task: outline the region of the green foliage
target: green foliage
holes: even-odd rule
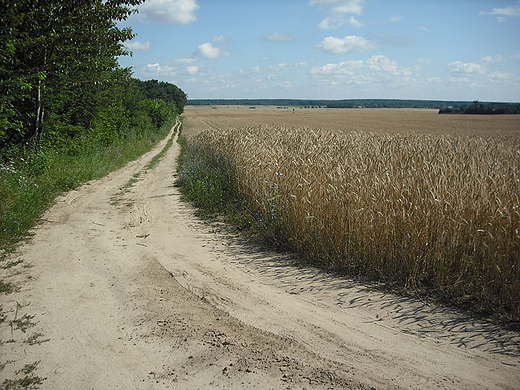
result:
[[[368,108],[415,108],[444,109],[448,107],[459,107],[466,106],[471,102],[459,101],[416,100],[386,99],[356,99],[334,100],[317,100],[295,99],[194,99],[187,102],[191,105],[243,105],[247,106],[262,105],[278,106],[279,108],[293,106],[311,108],[355,108],[359,107]],[[510,110],[518,111],[520,107],[517,103],[487,103],[492,109]]]
[[[17,379],[5,379],[0,385],[0,390],[8,390],[31,389],[38,389],[40,386],[47,378],[40,377],[35,375],[35,371],[37,370],[37,365],[41,362],[37,361],[29,364],[25,364],[23,368],[16,371]]]
[[[103,146],[89,138],[72,140],[66,145],[62,144],[59,148],[29,148],[25,150],[18,150],[15,158],[8,163],[0,164],[0,247],[3,249],[25,237],[28,231],[52,202],[55,197],[61,193],[72,189],[85,182],[102,176],[136,158],[149,150],[156,142],[167,134],[171,126],[170,122],[159,129],[153,127],[145,128],[136,128],[120,137],[119,141]]]
[[[160,99],[145,99],[140,102],[139,107],[143,111],[147,114],[150,119],[155,127],[161,127],[165,123],[171,120],[173,113],[177,111],[173,103],[168,103],[167,101]]]
[[[181,114],[182,113],[187,102],[187,95],[179,88],[175,85],[170,83],[154,80],[142,81],[138,79],[134,79],[134,83],[144,96],[148,99],[160,99],[171,103],[176,110],[177,114]]]
[[[118,28],[117,23],[127,18],[134,11],[130,8],[143,0],[79,0],[72,2],[64,0],[3,0],[0,16],[0,247],[16,242],[25,235],[46,208],[58,194],[71,189],[86,181],[107,173],[148,150],[156,140],[165,136],[175,115],[181,111],[186,102],[186,94],[171,83],[143,82],[143,85],[153,85],[156,96],[150,97],[139,89],[140,83],[131,78],[131,70],[119,68],[117,56],[127,54],[122,43],[134,36],[129,28]]]
[[[198,208],[197,216],[206,218],[226,213],[226,206],[232,204],[234,200],[229,187],[230,183],[227,179],[222,169],[219,169],[217,165],[192,147],[188,147],[184,139],[180,138],[179,142],[181,145],[181,154],[179,158],[178,175],[175,185],[179,187],[183,195],[184,200],[191,202]]]
[[[134,37],[130,29],[117,27],[117,22],[124,20],[133,12],[130,7],[139,4],[142,0],[79,0],[72,2],[64,0],[45,1],[41,0],[4,0],[0,17],[0,104],[0,147],[27,142],[33,140],[40,141],[43,135],[45,114],[48,110],[58,115],[60,110],[66,110],[72,117],[78,111],[83,118],[71,118],[70,125],[84,125],[95,115],[96,101],[92,98],[100,88],[107,89],[103,84],[109,81],[113,71],[118,69],[116,56],[127,54],[121,43]]]
[[[520,105],[504,104],[484,104],[476,100],[468,107],[464,105],[457,107],[447,107],[439,109],[439,114],[470,114],[485,115],[508,114],[520,114]]]

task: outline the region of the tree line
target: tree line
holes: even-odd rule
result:
[[[190,99],[187,104],[194,105],[259,105],[305,107],[347,108],[417,108],[442,109],[463,107],[467,107],[472,103],[467,101],[449,101],[427,100],[378,99],[345,99],[341,100],[279,99]],[[499,102],[493,103],[485,103],[494,109],[501,109],[508,110],[512,107],[516,110],[519,103],[503,103]]]
[[[135,135],[147,128],[158,128],[173,115],[181,113],[186,103],[186,94],[174,85],[153,80],[146,82],[134,79],[130,69],[119,67],[117,57],[130,54],[122,44],[135,36],[130,28],[119,28],[118,23],[128,18],[143,0],[2,0],[2,10],[0,17],[0,157],[5,157],[12,149],[32,147],[54,147],[76,141],[104,144],[116,142],[131,133]]]
[[[480,102],[477,100],[470,105],[463,105],[446,107],[439,110],[439,114],[467,114],[486,115],[509,114],[520,114],[520,104],[499,104],[493,103],[485,104]]]

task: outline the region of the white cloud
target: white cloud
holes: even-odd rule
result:
[[[365,24],[359,21],[352,16],[348,19],[348,22],[352,27],[359,28],[364,26]]]
[[[316,49],[329,53],[345,53],[353,51],[362,51],[369,50],[377,48],[376,47],[375,43],[363,37],[355,36],[347,36],[343,38],[337,38],[332,36],[324,39],[320,44],[316,45]]]
[[[194,57],[209,58],[214,59],[212,58],[217,58],[223,55],[229,55],[227,52],[217,47],[213,46],[213,44],[209,42],[205,42],[207,43],[200,44],[193,54]]]
[[[398,15],[396,15],[392,16],[392,17],[388,19],[388,22],[393,23],[400,21],[401,21],[402,17]]]
[[[318,25],[318,27],[325,30],[335,29],[342,26],[345,22],[345,18],[341,15],[334,15],[324,18]]]
[[[365,26],[363,25],[365,24],[356,19],[352,16],[347,19],[341,14],[335,14],[330,16],[323,19],[318,25],[319,28],[327,30],[334,29],[338,28],[347,23],[353,27],[358,28]]]
[[[381,70],[385,71],[394,72],[399,68],[397,62],[393,61],[386,57],[382,55],[376,55],[369,58],[366,62],[366,66],[371,70]]]
[[[285,81],[283,82],[278,84],[274,86],[275,91],[276,89],[287,90],[292,88],[293,86],[292,82],[290,81]]]
[[[482,58],[482,61],[489,63],[499,63],[504,62],[504,59],[502,55],[497,55],[493,56],[489,55],[487,56]]]
[[[232,41],[232,39],[224,36],[222,35],[218,36],[215,36],[212,40],[213,43],[228,43]]]
[[[128,42],[123,45],[130,50],[135,50],[150,51],[154,49],[151,47],[151,43],[152,42],[148,41],[144,43],[138,41],[134,41],[132,42]]]
[[[290,42],[294,41],[294,37],[292,33],[288,34],[279,33],[278,31],[267,36],[262,38],[264,41],[273,42]]]
[[[443,80],[441,78],[437,77],[433,77],[426,80],[426,81],[430,83],[439,84],[443,82]]]
[[[190,64],[198,61],[198,59],[193,57],[188,57],[190,58],[179,58],[172,61],[172,63],[177,64]]]
[[[433,60],[429,58],[419,58],[417,61],[421,63],[429,64],[433,63]]]
[[[362,10],[361,2],[362,4],[364,0],[311,0],[309,5],[315,6],[315,5],[330,9],[332,12],[341,13],[346,13],[361,14]]]
[[[354,27],[362,27],[364,24],[356,19],[352,15],[349,19],[345,18],[345,14],[350,14],[361,15],[362,11],[362,6],[363,0],[310,0],[310,6],[317,6],[326,10],[330,14],[318,24],[319,28],[328,30],[337,28],[347,23]]]
[[[520,61],[520,52],[512,56],[512,59],[516,61]]]
[[[516,5],[503,8],[495,8],[490,12],[481,11],[479,15],[486,15],[486,14],[490,15],[511,16],[520,16],[520,0]]]
[[[276,66],[272,66],[268,68],[271,70],[279,70],[296,69],[300,69],[307,68],[309,64],[305,61],[301,61],[303,62],[293,63],[281,63]]]
[[[138,7],[139,14],[142,18],[154,21],[171,22],[181,24],[187,24],[196,21],[197,19],[195,12],[200,8],[197,3],[197,0],[148,0]]]
[[[490,75],[490,81],[493,82],[499,82],[503,83],[504,82],[508,82],[514,80],[515,76],[514,74],[510,73],[494,72],[494,73]]]
[[[461,61],[456,61],[448,64],[448,71],[452,73],[470,75],[483,74],[487,73],[484,67],[478,64],[472,63],[464,63]]]
[[[350,75],[354,74],[354,71],[363,67],[365,63],[361,60],[351,60],[343,62],[327,64],[323,66],[316,66],[310,69],[310,73],[314,75]]]
[[[332,63],[321,66],[316,66],[310,69],[310,73],[314,75],[334,75],[338,76],[353,75],[356,70],[364,69],[382,74],[385,73],[396,76],[408,76],[412,74],[412,71],[408,68],[403,68],[396,62],[382,55],[374,55],[365,61],[361,60],[353,60],[337,63]],[[373,73],[374,76],[377,73]],[[358,77],[363,75],[358,75]]]
[[[420,26],[419,29],[426,32],[430,32],[430,29],[426,28],[428,27]]]
[[[177,73],[177,69],[173,66],[165,64],[161,64],[155,63],[157,64],[149,64],[144,66],[141,72],[145,77],[164,78],[170,78],[174,77]]]
[[[199,67],[195,65],[191,66],[189,66],[185,69],[185,73],[189,75],[194,75],[198,73],[199,69]]]

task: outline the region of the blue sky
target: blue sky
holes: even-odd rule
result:
[[[120,58],[120,65],[133,68],[134,76],[143,80],[154,79],[175,83],[192,98],[278,98],[311,99],[346,99],[369,98],[502,101],[520,102],[520,0],[292,0],[149,0],[138,7],[139,13],[133,15],[121,26],[131,26],[137,36],[126,44],[134,55]]]

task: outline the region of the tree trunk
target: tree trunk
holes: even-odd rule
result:
[[[43,128],[43,124],[44,110],[42,100],[42,83],[39,79],[37,88],[36,111],[35,124],[34,135],[36,139],[37,143],[40,143],[42,135]]]

